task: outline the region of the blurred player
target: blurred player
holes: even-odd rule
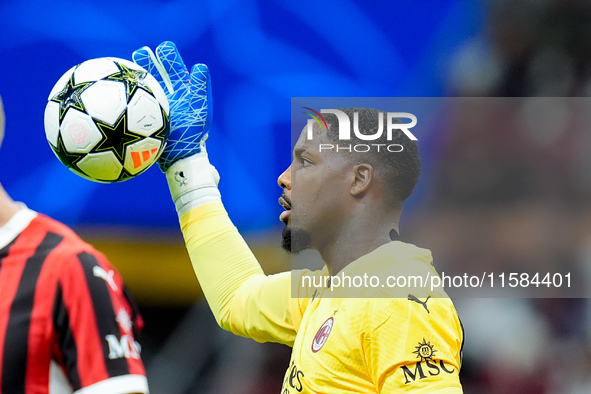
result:
[[[404,145],[404,153],[352,155],[334,151],[319,152],[320,144],[334,144],[337,139],[337,118],[327,116],[328,131],[314,126],[312,139],[303,131],[294,149],[292,165],[278,178],[283,192],[279,202],[285,209],[280,218],[285,224],[283,247],[296,253],[309,248],[319,251],[327,267],[318,273],[302,270],[267,276],[227,216],[217,188],[218,173],[210,164],[202,142],[207,134],[211,113],[209,74],[205,65],[197,64],[188,72],[173,43],[165,42],[156,49],[156,54],[145,47],[133,53],[134,61],[152,73],[167,90],[171,108],[171,137],[159,164],[166,175],[195,272],[218,323],[225,329],[260,342],[273,341],[293,346],[291,361],[285,376],[281,393],[389,393],[400,392],[454,394],[462,392],[459,376],[463,332],[453,305],[444,293],[421,288],[395,293],[370,287],[349,293],[330,293],[330,286],[313,289],[303,285],[304,275],[324,277],[328,274],[371,275],[436,275],[429,251],[398,240],[398,223],[404,200],[412,193],[420,171],[420,160],[416,144],[399,131],[394,142]],[[361,108],[344,110],[352,121],[354,111],[358,113],[363,128],[368,118],[377,121],[378,111]],[[291,285],[299,296],[292,298]]]
[[[149,393],[147,381],[136,337],[143,324],[134,302],[117,272],[104,256],[82,240],[68,227],[48,217],[27,208],[24,204],[13,201],[0,184],[0,394],[38,394],[49,393],[110,394]],[[4,135],[4,112],[0,98],[0,146]]]

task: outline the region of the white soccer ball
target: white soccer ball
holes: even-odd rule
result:
[[[44,121],[47,140],[58,159],[76,174],[96,182],[109,183],[124,181],[140,174],[156,162],[164,149],[169,129],[169,103],[163,90],[154,77],[141,67],[130,61],[118,58],[107,57],[88,60],[68,70],[57,82],[50,93],[45,111]]]

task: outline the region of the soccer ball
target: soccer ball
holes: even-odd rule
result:
[[[124,181],[138,175],[146,170],[158,159],[165,147],[169,129],[169,103],[163,90],[154,77],[141,67],[130,61],[111,57],[90,59],[73,67],[60,78],[50,92],[44,115],[46,137],[53,151],[61,162],[76,174],[96,182],[109,183]]]

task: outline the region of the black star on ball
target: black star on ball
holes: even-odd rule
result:
[[[121,82],[125,85],[128,99],[132,96],[139,86],[150,93],[153,93],[147,86],[144,82],[147,73],[145,71],[132,69],[120,63],[115,63],[119,66],[120,71],[109,76],[104,79],[117,81]]]
[[[130,132],[127,128],[127,117],[124,113],[115,124],[114,126],[96,120],[96,124],[103,135],[103,139],[101,141],[92,152],[99,152],[111,150],[115,153],[122,162],[124,161],[126,147],[131,144],[144,138],[143,136]]]
[[[73,74],[62,90],[55,95],[52,99],[52,101],[59,103],[59,116],[60,124],[69,108],[74,108],[85,113],[85,108],[80,96],[84,90],[86,90],[94,82],[86,82],[75,85]]]
[[[50,143],[51,148],[52,148],[59,158],[67,167],[72,168],[76,168],[76,163],[82,159],[86,155],[83,153],[69,152],[65,147],[63,139],[60,133],[57,142],[57,147],[55,147]]]

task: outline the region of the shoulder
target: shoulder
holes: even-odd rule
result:
[[[29,228],[33,231],[57,234],[66,242],[73,244],[78,244],[82,245],[86,243],[71,229],[71,228],[64,224],[42,213],[38,213],[36,217],[31,222]]]
[[[449,298],[428,296],[424,297],[409,294],[405,297],[389,298],[376,298],[360,300],[359,313],[363,316],[362,320],[365,332],[372,333],[380,330],[405,332],[411,330],[419,331],[424,330],[431,331],[440,329],[446,331],[457,331],[461,329],[459,319],[453,303]]]
[[[91,245],[85,241],[68,226],[50,217],[43,214],[38,214],[36,218],[31,222],[28,231],[37,233],[40,238],[43,238],[42,244],[49,249],[47,252],[47,258],[45,263],[56,269],[63,270],[70,270],[80,266],[93,266],[100,262],[101,265],[110,265],[105,256]]]

